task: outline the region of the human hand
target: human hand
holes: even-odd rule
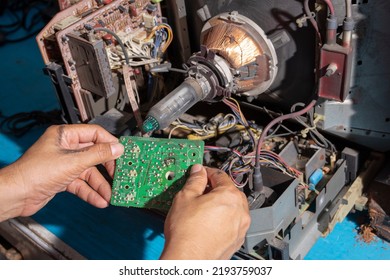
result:
[[[249,227],[250,223],[249,209],[245,195],[236,188],[228,175],[220,170],[211,168],[205,168],[200,165],[196,165],[191,169],[191,174],[185,185],[181,191],[177,193],[166,219],[164,231],[166,243],[160,259],[229,259],[240,247],[244,241],[245,234]],[[206,192],[206,187],[209,179],[210,190]]]
[[[95,166],[103,163],[111,177],[114,172],[115,164],[114,159],[118,158],[124,151],[124,147],[119,143],[117,138],[113,136],[97,125],[76,124],[78,125],[65,125],[49,127],[36,143],[29,148],[21,158],[14,163],[0,171],[0,221],[11,217],[32,215],[40,209],[58,193],[64,191],[70,192],[96,207],[103,208],[108,206],[111,195],[111,186]]]

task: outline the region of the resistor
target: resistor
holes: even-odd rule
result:
[[[136,7],[134,6],[130,6],[129,12],[131,17],[138,17],[138,12]]]

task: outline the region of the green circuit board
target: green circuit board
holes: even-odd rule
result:
[[[165,139],[129,136],[122,136],[119,141],[125,146],[125,151],[123,155],[116,160],[116,166],[114,176],[111,203],[112,205],[128,207],[150,208],[168,211],[175,195],[184,185],[189,174],[190,167],[197,163],[202,164],[203,160],[204,145],[203,141],[195,141],[183,139]]]

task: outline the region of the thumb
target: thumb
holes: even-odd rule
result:
[[[121,156],[124,152],[124,146],[119,143],[98,143],[93,145],[86,148],[82,149],[77,153],[77,157],[84,166],[89,167],[104,163],[115,159]]]
[[[186,182],[186,183],[183,188],[182,191],[191,193],[195,196],[199,196],[203,194],[206,188],[207,182],[207,173],[205,169],[202,165],[198,164],[195,164],[191,169],[190,175]]]

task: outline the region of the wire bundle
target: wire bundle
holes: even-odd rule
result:
[[[249,175],[252,169],[251,164],[252,160],[251,157],[245,156],[243,147],[239,147],[242,151],[226,147],[222,147],[206,145],[205,148],[205,152],[213,152],[211,151],[222,153],[229,153],[228,157],[224,163],[220,167],[220,169],[226,172],[230,177],[234,183],[238,188],[242,188],[248,183]]]
[[[164,54],[171,43],[173,39],[173,34],[172,29],[168,24],[164,23],[160,23],[160,24],[153,28],[151,32],[147,38],[144,40],[147,41],[153,38],[154,37],[156,37],[156,40],[161,40],[161,38],[158,38],[158,37],[162,35],[162,34],[166,36],[166,38],[164,38],[165,43],[163,44],[161,44],[161,42],[158,43],[158,47],[156,43],[155,43],[157,50],[162,45],[161,50],[162,54],[163,52]],[[163,32],[161,31],[166,30]]]
[[[124,62],[130,66],[137,67],[160,62],[160,55],[165,53],[166,50],[172,41],[173,37],[171,27],[166,24],[160,24],[156,26],[145,40],[139,44],[132,41],[131,36],[125,39],[121,39],[118,34],[106,28],[94,28],[95,32],[105,32],[115,37],[115,38],[119,45],[116,47],[107,49],[107,52],[110,59],[110,64],[113,69],[117,69],[122,67]],[[152,37],[154,41],[151,41]]]
[[[271,151],[266,150],[262,150],[260,154],[260,162],[261,164],[276,168],[283,172],[285,174],[295,178],[299,178],[302,174],[300,171],[290,166],[277,154]]]
[[[173,122],[172,125],[173,127],[170,132],[168,138],[170,138],[175,130],[180,128],[191,132],[192,134],[188,135],[188,139],[197,140],[203,140],[215,137],[224,133],[233,127],[242,128],[237,126],[238,122],[236,118],[233,114],[229,114],[223,115],[224,114],[219,114],[213,118],[207,123],[201,125],[199,124],[193,124],[185,122],[179,119]]]
[[[44,23],[47,22],[58,9],[56,1],[48,0],[10,0],[6,1],[1,1],[2,3],[0,7],[0,45],[11,43],[21,42],[34,36],[42,29]]]
[[[16,114],[8,117],[4,117],[0,124],[0,130],[2,133],[9,134],[19,137],[24,135],[32,129],[36,127],[39,127],[65,123],[62,114],[61,110],[54,110],[46,112],[40,111],[25,112]]]
[[[249,181],[250,174],[251,174],[253,169],[255,157],[253,152],[244,154],[246,152],[233,149],[226,147],[222,147],[206,145],[205,148],[205,152],[210,152],[229,153],[229,155],[225,162],[220,166],[220,169],[226,172],[230,177],[234,183],[238,188],[243,188]],[[276,169],[289,176],[293,178],[299,178],[302,176],[302,172],[290,166],[277,154],[271,151],[266,150],[262,150],[259,158],[260,160],[260,165]]]
[[[258,130],[253,129],[248,122],[241,110],[239,103],[235,99],[231,98],[225,98],[223,101],[226,105],[230,107],[238,119],[239,123],[241,123],[247,130],[251,139],[254,148],[255,144],[255,136],[253,132],[254,131],[258,132],[256,131]]]
[[[292,106],[290,114],[284,115],[280,115],[272,120],[262,131],[255,150],[250,151],[246,145],[247,150],[241,151],[242,146],[235,149],[225,148],[227,147],[205,146],[206,152],[216,151],[222,153],[230,153],[226,161],[222,164],[220,168],[229,174],[236,186],[242,188],[249,182],[253,183],[249,179],[259,166],[267,166],[278,170],[285,174],[294,178],[302,179],[302,172],[290,166],[276,153],[270,150],[264,149],[263,144],[271,138],[278,136],[273,134],[268,135],[268,132],[274,125],[279,124],[274,133],[281,127],[285,128],[288,132],[287,135],[298,135],[305,136],[304,133],[309,134],[315,143],[320,147],[336,152],[335,146],[320,133],[316,128],[316,120],[312,119],[314,114],[312,109],[317,101],[314,100],[305,107],[299,111],[295,111],[297,106],[305,106],[305,104],[298,103]],[[233,99],[227,99],[223,102],[231,108],[239,123],[249,127],[248,131],[253,131],[260,132],[249,126],[248,122],[242,112],[237,101]],[[305,128],[300,131],[292,131],[281,124],[282,120],[295,119]],[[306,113],[308,116],[305,121],[300,116]],[[270,116],[272,115],[267,111]],[[306,186],[302,183],[304,187]]]
[[[237,118],[239,122],[245,126],[249,126],[247,121],[241,110],[239,103],[235,99],[231,98],[226,98],[222,101],[228,106],[229,106]]]
[[[313,140],[318,146],[326,149],[329,150],[334,153],[336,152],[336,148],[335,145],[324,136],[320,133],[316,127],[316,122],[314,118],[314,114],[313,111],[309,111],[307,115],[308,115],[307,122],[306,122],[301,118],[299,116],[294,119],[296,119],[298,123],[305,127],[304,133],[305,131],[305,134],[307,130],[307,132]],[[304,106],[304,104],[302,103],[296,103],[296,104],[292,106],[291,111],[295,111],[296,106]]]

